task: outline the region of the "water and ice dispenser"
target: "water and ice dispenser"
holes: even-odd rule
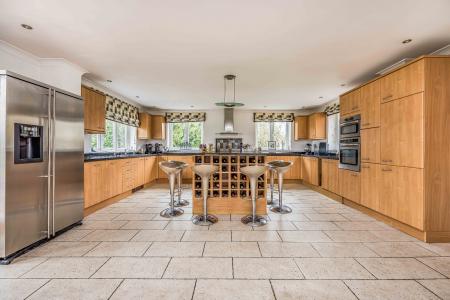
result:
[[[35,125],[31,125],[15,123],[14,126],[14,163],[17,164],[40,162],[44,161],[43,160],[43,140],[44,136],[43,131],[43,126]]]

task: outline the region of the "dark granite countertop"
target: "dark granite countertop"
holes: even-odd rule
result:
[[[132,152],[128,153],[87,153],[84,158],[85,162],[100,161],[104,160],[121,159],[154,156],[172,156],[170,155],[179,156],[185,155],[189,156],[198,155],[202,155],[201,151],[170,151],[162,153],[157,153],[145,154]],[[339,159],[335,154],[322,155],[314,154],[307,154],[304,152],[288,152],[286,151],[270,152],[265,151],[261,152],[247,152],[243,152],[221,153],[207,153],[204,155],[242,155],[275,156],[305,156],[316,157],[326,159]]]

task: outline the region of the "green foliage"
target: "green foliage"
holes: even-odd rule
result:
[[[181,148],[185,142],[189,143],[192,148],[198,148],[202,141],[202,122],[190,122],[186,123],[171,123],[172,143],[172,148]]]
[[[199,148],[200,145],[202,141],[202,132],[201,123],[199,122],[190,122],[192,123],[188,123],[189,133],[189,144],[190,144],[192,148]]]
[[[113,147],[113,122],[109,120],[106,120],[105,133],[103,139],[103,149],[112,149]]]

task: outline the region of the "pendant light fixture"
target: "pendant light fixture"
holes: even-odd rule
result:
[[[235,96],[236,92],[236,76],[234,75],[225,75],[224,78],[224,95],[223,102],[219,102],[215,103],[216,106],[220,106],[229,108],[245,106],[244,105],[243,103],[236,102]],[[228,102],[226,101],[227,81],[233,81],[233,100]]]

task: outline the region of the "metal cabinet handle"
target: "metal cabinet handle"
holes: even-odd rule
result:
[[[388,95],[384,97],[383,96],[383,100],[386,100],[391,98],[394,96],[391,94],[389,95]]]
[[[392,162],[392,160],[382,160],[382,162]]]
[[[382,171],[386,172],[390,172],[393,170],[391,169],[384,169],[383,167]]]
[[[351,173],[350,175],[354,177],[357,177],[357,174]]]

